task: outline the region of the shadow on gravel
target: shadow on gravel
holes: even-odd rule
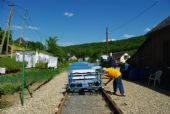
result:
[[[1,99],[0,100],[0,109],[6,108],[12,106],[12,104],[8,101]]]
[[[139,85],[153,90],[160,93],[165,95],[170,96],[170,91],[165,89],[161,87],[155,86],[157,87],[154,87],[152,82],[150,85],[149,87],[148,84],[149,83],[144,82],[134,81],[126,79],[123,80],[125,80]]]
[[[113,92],[105,90],[107,94],[112,95],[113,95]]]

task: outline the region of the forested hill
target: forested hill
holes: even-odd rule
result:
[[[75,45],[64,47],[62,48],[64,49],[66,53],[71,53],[69,54],[74,55],[78,57],[84,57],[88,56],[91,57],[95,57],[95,58],[102,54],[105,54],[106,52],[106,43],[104,42],[100,42],[98,43],[91,43]],[[135,37],[127,39],[120,40],[114,41],[110,41],[109,44],[109,52],[113,52],[114,54],[114,52],[127,51],[131,53],[133,53],[143,42],[146,38],[145,36],[137,36],[139,37]]]

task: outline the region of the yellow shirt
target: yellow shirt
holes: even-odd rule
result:
[[[108,77],[115,78],[119,77],[120,75],[121,77],[121,72],[120,72],[117,70],[113,68],[107,68],[108,73]]]

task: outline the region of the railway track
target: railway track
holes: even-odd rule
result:
[[[106,92],[104,89],[103,89],[98,92],[87,92],[87,93],[83,95],[79,95],[76,93],[70,93],[66,92],[64,93],[64,97],[61,101],[61,102],[58,107],[58,111],[54,114],[85,114],[89,113],[87,114],[123,114],[122,110],[117,106],[117,105]]]

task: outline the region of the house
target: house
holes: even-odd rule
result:
[[[116,61],[118,63],[125,63],[127,60],[128,58],[129,60],[130,56],[127,52],[115,52],[117,53],[113,53],[112,56]]]
[[[16,44],[21,45],[21,44],[26,45],[28,43],[21,37],[20,37],[14,41]]]
[[[163,71],[163,75],[161,77],[161,84],[166,87],[170,89],[170,51],[170,16],[169,16],[145,35],[147,38],[144,42],[139,48],[135,54],[128,60],[129,63],[134,66],[140,68],[148,68],[157,70],[161,70]]]
[[[68,59],[74,61],[78,60],[76,56],[73,56]]]
[[[170,16],[167,18],[159,24],[149,32],[146,35],[147,39],[144,42],[139,48],[137,51],[132,57],[129,61],[130,63],[140,67],[143,67],[148,66],[154,68],[166,67],[170,67]]]
[[[89,61],[90,57],[84,57],[85,62],[86,61]]]

